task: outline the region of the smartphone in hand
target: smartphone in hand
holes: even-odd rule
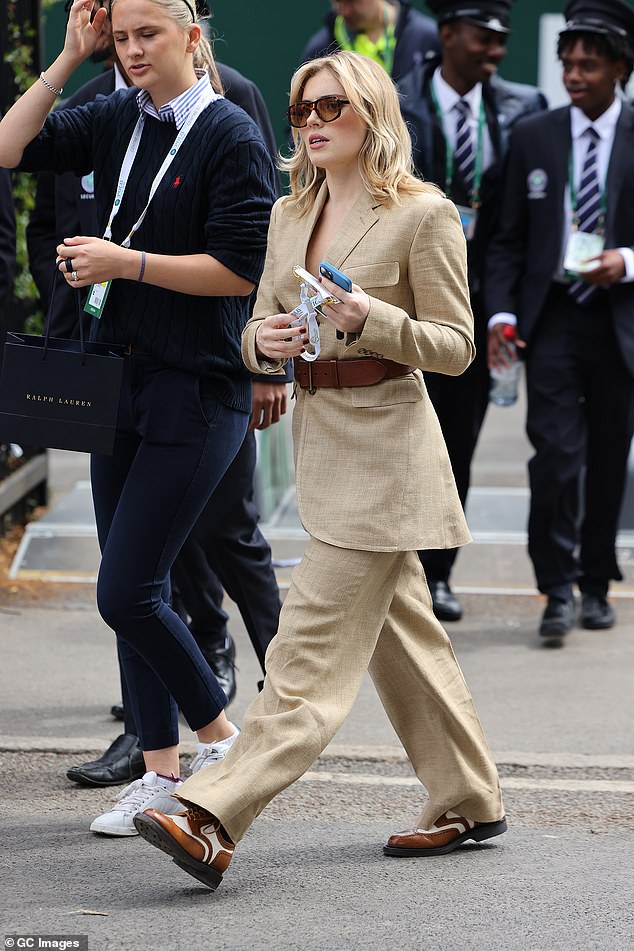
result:
[[[347,292],[352,292],[352,282],[350,278],[338,269],[325,260],[320,263],[319,270],[321,275],[343,289]],[[344,333],[338,330],[336,332],[336,337],[339,341],[344,339]]]
[[[322,261],[319,266],[319,270],[321,275],[343,289],[348,292],[352,292],[352,282],[350,278],[342,272],[326,261]]]

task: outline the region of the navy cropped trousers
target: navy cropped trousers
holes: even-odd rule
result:
[[[228,702],[187,626],[170,607],[169,571],[207,501],[242,444],[250,417],[221,404],[210,392],[207,380],[134,354],[126,360],[115,448],[112,457],[92,455],[91,478],[99,543],[102,555],[97,588],[98,610],[105,621],[116,633],[120,666],[136,732],[144,750],[162,749],[178,743],[178,707],[193,731],[201,728],[217,717]]]

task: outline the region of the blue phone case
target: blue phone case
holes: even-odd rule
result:
[[[340,287],[350,293],[352,289],[352,282],[350,278],[342,272],[326,261],[322,261],[319,266],[320,274]]]

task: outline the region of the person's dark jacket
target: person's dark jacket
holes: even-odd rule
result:
[[[488,317],[503,312],[515,314],[518,320],[518,332],[529,348],[559,265],[564,235],[564,197],[568,184],[571,143],[570,107],[566,106],[522,121],[513,132],[503,193],[499,229],[489,249],[484,290]],[[606,186],[607,204],[605,228],[606,248],[634,247],[634,176],[631,171],[634,152],[634,108],[624,101],[616,129],[609,164]],[[606,320],[611,318],[618,344],[629,373],[634,374],[634,282],[619,282],[608,287],[610,306],[606,308]]]
[[[12,291],[15,268],[16,252],[16,239],[15,216],[10,172],[6,169],[0,169],[0,329],[4,323],[3,317],[5,308]]]
[[[498,222],[504,164],[508,150],[510,133],[519,119],[547,109],[547,102],[543,94],[535,87],[506,81],[494,75],[489,81],[483,84],[483,98],[488,129],[493,149],[493,162],[483,175],[481,187],[481,206],[474,237],[469,243],[469,280],[472,293],[478,291],[482,280],[486,251]],[[397,85],[401,94],[401,110],[412,137],[414,162],[417,170],[425,179],[445,188],[446,162],[446,145],[442,128],[435,111],[431,94],[431,79],[441,59],[433,58],[411,70]],[[468,195],[461,193],[460,179],[456,179],[451,197],[459,204],[469,205]]]
[[[396,41],[392,77],[396,82],[416,64],[423,62],[429,52],[440,52],[440,43],[436,24],[434,20],[413,9],[409,0],[402,0],[396,24],[395,33]],[[324,25],[308,41],[301,58],[302,63],[337,51],[339,47],[334,35],[336,14],[333,10],[324,17]]]

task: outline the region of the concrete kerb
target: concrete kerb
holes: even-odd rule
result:
[[[498,765],[522,767],[585,769],[634,769],[634,755],[560,753],[509,751],[493,752],[494,760]],[[61,754],[90,754],[103,752],[105,740],[101,738],[87,737],[65,738],[43,738],[0,735],[0,752],[50,753]],[[355,746],[332,743],[320,756],[321,762],[338,761],[388,763],[403,763],[408,761],[404,752],[399,746]],[[183,741],[179,747],[184,755],[194,755],[196,751],[196,742]]]

